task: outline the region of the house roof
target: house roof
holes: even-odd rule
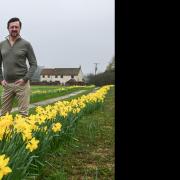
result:
[[[55,71],[52,69],[42,69],[41,74],[42,75],[55,75]]]
[[[78,75],[79,72],[81,68],[56,68],[52,69],[48,68],[47,69],[43,69],[41,72],[41,75]]]

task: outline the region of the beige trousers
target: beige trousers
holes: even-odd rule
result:
[[[8,112],[10,113],[12,109],[13,101],[14,97],[18,98],[17,99],[18,104],[18,108],[19,114],[23,115],[24,116],[28,116],[28,111],[30,100],[30,84],[28,80],[27,83],[24,85],[20,85],[13,83],[9,83],[4,87],[3,88],[2,96],[1,101],[2,108],[1,110],[1,114],[2,116],[6,114]]]

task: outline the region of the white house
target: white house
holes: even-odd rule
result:
[[[46,68],[41,71],[40,78],[40,82],[57,82],[61,84],[65,84],[69,82],[84,82],[84,76],[80,66],[79,68]]]

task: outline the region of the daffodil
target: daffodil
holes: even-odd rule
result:
[[[0,180],[4,177],[3,176],[7,175],[7,174],[12,172],[11,167],[10,169],[7,165],[9,161],[9,157],[5,158],[5,157],[4,153],[3,155],[0,155]]]
[[[60,131],[62,126],[61,123],[57,123],[53,125],[52,129],[55,133],[56,132]]]
[[[28,143],[26,146],[26,149],[29,149],[30,151],[31,152],[36,149],[38,148],[38,146],[39,140],[37,140],[34,138],[32,138]]]

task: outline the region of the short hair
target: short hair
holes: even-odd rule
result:
[[[19,21],[20,27],[21,29],[22,24],[19,18],[15,17],[14,17],[10,19],[7,24],[7,28],[9,28],[9,24],[13,22]]]

